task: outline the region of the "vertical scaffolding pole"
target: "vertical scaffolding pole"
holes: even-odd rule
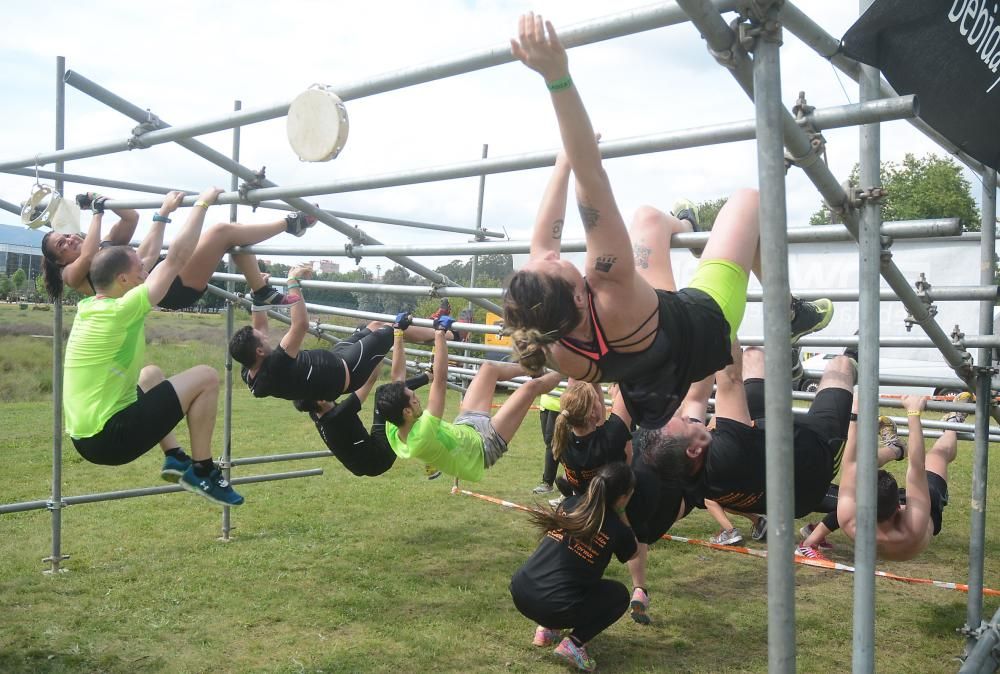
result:
[[[486,174],[480,175],[478,194],[476,222],[476,231],[482,232],[482,223],[484,204],[484,197]],[[476,277],[476,271],[478,260],[478,254],[473,254],[472,260],[469,287],[475,287]],[[486,159],[488,155],[488,144],[483,144],[481,158]],[[474,305],[470,298],[468,305],[469,312],[473,311]],[[476,242],[482,241],[484,236],[480,233],[476,235]],[[469,354],[467,350],[464,354],[467,358]],[[473,322],[471,316],[469,322]]]
[[[881,220],[879,204],[868,198],[861,210],[859,225],[859,411],[856,459],[856,514],[855,565],[853,603],[853,672],[857,674],[874,672],[875,548],[877,457],[875,445],[877,432],[880,317],[879,283],[881,262],[880,231]],[[859,127],[859,177],[861,189],[880,187],[880,126],[876,123]],[[880,98],[880,72],[872,66],[862,66],[859,82],[861,102]],[[873,0],[860,0],[860,12],[864,12]]]
[[[226,319],[226,345],[224,358],[225,368],[225,379],[223,445],[222,463],[224,476],[227,481],[231,481],[231,443],[232,429],[233,361],[228,346],[234,331],[234,316],[235,306],[233,302],[227,300]],[[223,506],[222,515],[222,530],[219,540],[227,542],[230,540],[231,523],[231,506]],[[235,126],[232,131],[232,149],[231,156],[234,163],[239,163],[241,126]],[[230,222],[237,222],[238,204],[230,204],[229,215]],[[239,178],[234,171],[231,176],[230,190],[237,191]],[[227,266],[229,273],[234,273],[234,263],[230,254]],[[232,294],[236,285],[230,280],[227,284],[227,290]],[[241,101],[237,99],[234,103],[234,112],[242,109]]]
[[[778,346],[765,352],[765,414],[768,420],[766,439],[767,514],[769,543],[768,568],[768,659],[770,673],[795,673],[795,573],[793,564],[794,528],[793,484],[794,476],[789,353],[786,349],[790,341],[787,224],[780,71],[781,31],[776,19],[780,3],[764,3],[764,28],[754,47],[753,72],[757,126],[757,153],[760,194],[759,212],[762,264],[768,270],[763,280],[765,343]]]
[[[63,505],[61,491],[63,422],[62,413],[63,355],[63,316],[61,298],[53,298],[53,344],[52,383],[53,417],[52,476],[51,499],[47,506],[51,514],[51,555],[44,559],[50,566],[44,573],[56,573],[66,570],[61,568],[61,560],[69,558],[61,553],[61,510]],[[55,147],[58,151],[64,148],[65,134],[65,57],[58,56],[56,62],[56,105]],[[64,182],[58,178],[54,188],[61,194],[64,188]],[[64,170],[64,162],[60,161],[55,164],[55,170],[61,174]]]
[[[989,406],[992,369],[992,354],[989,348],[980,348],[977,359],[976,425],[972,489],[970,509],[971,515],[969,559],[969,589],[965,630],[969,638],[966,645],[966,654],[971,652],[981,631],[983,602],[982,593],[984,578],[984,549],[985,545],[989,439]],[[981,240],[981,271],[980,282],[984,284],[995,284],[995,257],[997,171],[988,168],[983,176]],[[980,335],[993,334],[993,320],[994,302],[984,300],[980,305]]]

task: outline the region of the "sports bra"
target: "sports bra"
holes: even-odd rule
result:
[[[586,359],[588,366],[586,374],[578,379],[589,382],[604,381],[623,381],[640,376],[661,365],[669,353],[669,343],[659,325],[659,321],[655,322],[652,328],[639,337],[635,336],[654,320],[660,312],[659,301],[651,314],[626,336],[613,340],[608,340],[595,309],[593,295],[585,278],[591,327],[595,338],[589,343],[569,337],[560,338],[557,343]],[[652,335],[656,335],[653,341],[645,350],[634,352],[622,352],[614,349],[632,346],[648,339]]]

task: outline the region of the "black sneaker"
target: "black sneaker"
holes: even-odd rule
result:
[[[828,326],[834,314],[834,307],[831,300],[823,298],[808,302],[793,297],[791,303],[791,345],[796,344],[801,337],[818,331]]]
[[[697,232],[701,232],[697,211],[697,207],[692,201],[685,199],[681,199],[674,203],[672,207],[671,212],[675,217],[681,220],[687,220],[692,226],[692,231]]]
[[[317,218],[300,211],[291,213],[285,217],[286,225],[286,232],[292,234],[297,237],[302,237],[307,229],[311,227],[317,222]]]
[[[801,359],[801,348],[797,346],[792,346],[792,360],[791,377],[794,388],[797,388],[801,380],[804,375],[804,371]]]

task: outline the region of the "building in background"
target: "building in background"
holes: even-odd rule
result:
[[[332,273],[334,274],[339,273],[339,264],[329,260],[321,260],[317,262],[312,262],[313,268],[315,272],[327,274]]]
[[[0,274],[10,277],[19,269],[23,269],[32,288],[34,285],[35,279],[42,274],[42,259],[41,242],[44,232],[27,228],[23,226],[0,225]]]

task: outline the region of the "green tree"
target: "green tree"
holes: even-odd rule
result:
[[[17,269],[11,278],[13,284],[15,289],[19,292],[22,288],[26,282],[27,278],[26,274],[23,269]]]
[[[701,231],[711,231],[718,213],[728,200],[726,196],[718,199],[699,202],[696,207]]]
[[[14,285],[10,278],[5,274],[0,274],[0,296],[7,298],[12,293],[14,289]]]
[[[971,192],[971,185],[961,172],[961,167],[949,158],[930,154],[919,158],[907,153],[901,163],[883,162],[880,172],[882,184],[888,194],[881,204],[882,221],[894,221],[958,217],[964,231],[979,231],[981,227],[980,215]],[[825,203],[810,219],[810,224],[826,224],[839,221]],[[859,169],[856,163],[849,177],[852,185],[859,185]]]

